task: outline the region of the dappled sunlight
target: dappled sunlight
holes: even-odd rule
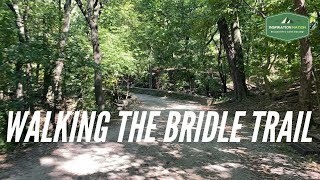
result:
[[[65,172],[77,175],[85,175],[100,172],[116,171],[120,171],[127,168],[131,166],[139,166],[144,161],[138,159],[134,161],[134,157],[130,154],[125,153],[123,149],[123,145],[116,143],[104,143],[104,145],[91,143],[92,144],[75,144],[67,143],[52,152],[52,156],[48,156],[40,158],[40,164],[44,166],[54,166],[54,170],[53,174],[58,174],[54,171],[61,172]]]
[[[240,169],[247,168],[239,163],[222,163],[220,164],[213,164],[202,166],[201,169],[208,171],[212,174],[214,174],[214,176],[219,178],[220,179],[229,179],[236,176],[237,175],[233,174],[233,170],[235,169],[242,168]]]
[[[210,107],[208,106],[201,106],[198,104],[189,103],[185,104],[175,103],[173,103],[169,105],[166,109],[171,110],[171,109],[184,110],[196,110],[194,109],[201,110],[210,110]]]
[[[183,111],[192,110],[199,110],[197,111],[204,110],[209,110],[213,107],[208,106],[204,106],[194,101],[180,100],[170,100],[169,98],[165,97],[161,97],[155,98],[152,96],[148,95],[144,95],[136,94],[138,96],[142,103],[140,105],[140,109],[147,110],[185,110]],[[150,99],[152,99],[152,105],[150,105]]]
[[[167,115],[171,109],[181,112],[187,110],[191,110],[197,113],[202,110],[206,110],[207,107],[191,103],[184,103],[184,101],[174,101],[167,98],[158,98],[146,95],[144,101],[139,108],[147,108],[145,110],[151,110],[154,108],[162,108],[166,109],[160,117],[155,118],[154,123],[157,124],[157,130],[152,130],[151,136],[156,138],[156,142],[135,142],[131,143],[127,142],[130,131],[131,119],[129,119],[125,130],[123,142],[118,144],[117,140],[121,123],[115,123],[108,129],[108,142],[100,143],[71,143],[41,144],[36,147],[28,148],[23,152],[27,155],[15,162],[6,162],[1,164],[0,174],[0,178],[5,177],[9,179],[20,179],[25,176],[25,169],[28,169],[28,175],[29,179],[35,179],[40,176],[49,179],[142,179],[228,179],[234,178],[251,179],[263,178],[278,179],[283,177],[285,179],[320,179],[320,171],[301,163],[306,160],[299,157],[283,148],[281,143],[252,143],[248,138],[252,134],[252,130],[243,123],[243,128],[237,132],[237,136],[242,138],[240,143],[217,143],[217,134],[212,142],[204,143],[198,142],[196,143],[178,142],[179,136],[171,143],[164,143],[163,139],[166,126]],[[229,137],[232,130],[232,121],[228,119],[225,131],[224,137]],[[1,169],[10,169],[15,173],[2,173]],[[194,127],[192,130],[193,137],[196,128]],[[201,138],[204,133],[200,133]]]
[[[156,110],[159,111],[167,109],[161,106],[155,106],[151,107],[148,105],[141,105],[141,107],[140,105],[141,109],[154,110],[154,111]]]
[[[215,173],[215,175],[221,178],[223,178],[225,179],[233,177],[232,173],[232,169],[242,168],[246,168],[246,167],[238,163],[221,163],[223,164],[207,165],[202,167],[202,168],[214,173]]]
[[[293,177],[297,178],[297,177],[301,178],[310,179],[318,179],[320,178],[320,174],[319,172],[315,172],[307,169],[294,167],[278,166],[271,165],[265,164],[259,164],[258,168],[256,169],[260,172],[263,172],[268,174],[277,175],[283,177]]]
[[[10,163],[3,163],[1,164],[0,165],[0,169],[7,169],[13,167],[14,165]]]
[[[164,143],[161,147],[162,150],[172,157],[176,159],[179,159],[183,157],[182,150],[182,149],[181,145],[177,144],[172,144]]]
[[[234,170],[240,168],[246,168],[247,170],[254,171],[274,176],[274,175],[288,177],[286,178],[293,177],[300,177],[305,178],[320,179],[320,170],[315,171],[304,167],[292,161],[292,155],[288,155],[272,152],[268,152],[269,150],[267,148],[261,151],[257,152],[253,149],[244,147],[234,147],[236,148],[229,147],[225,147],[215,147],[215,149],[221,152],[228,153],[235,155],[240,159],[246,159],[246,163],[241,163],[242,166],[236,167],[238,166],[231,166]],[[211,165],[205,166],[206,169],[210,169],[212,171],[217,170],[221,170],[223,173],[219,175],[222,178],[228,178],[229,173],[233,170],[224,165],[220,164],[219,165]],[[232,163],[236,162],[234,158]]]
[[[218,150],[223,152],[230,153],[236,155],[240,155],[238,154],[243,155],[248,155],[247,148],[237,147],[239,148],[232,148],[228,149],[224,148],[215,148]]]
[[[261,155],[264,157],[258,159],[263,163],[270,162],[280,163],[284,165],[288,165],[287,162],[288,164],[288,160],[290,157],[286,155],[273,153],[269,153]]]
[[[41,166],[49,168],[52,170],[47,174],[51,177],[58,178],[67,176],[71,177],[76,176],[87,176],[91,175],[99,177],[118,179],[128,178],[137,179],[152,178],[156,177],[160,179],[166,179],[170,178],[179,179],[185,179],[187,176],[187,172],[178,167],[168,167],[170,161],[161,161],[160,157],[154,156],[155,151],[152,151],[152,148],[159,146],[159,152],[165,157],[169,155],[175,159],[178,159],[183,157],[181,152],[182,148],[179,144],[163,144],[160,146],[157,144],[148,143],[122,144],[109,142],[104,144],[92,143],[83,143],[79,144],[71,143],[67,143],[63,144],[53,151],[50,155],[41,157],[39,160]],[[150,152],[146,151],[146,154],[137,154],[133,153],[140,149],[150,150]],[[136,146],[142,146],[137,148]],[[198,175],[192,175],[196,177]]]

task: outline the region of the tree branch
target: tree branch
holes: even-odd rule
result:
[[[14,12],[15,14],[15,11],[13,7],[13,4],[11,3],[6,3],[10,10]]]
[[[95,8],[98,4],[100,2],[97,0],[95,0],[93,7]]]
[[[80,1],[82,0],[76,0],[76,2],[80,10],[84,16],[88,24],[89,24],[90,21],[88,17],[87,9],[85,9],[82,2]]]
[[[268,70],[270,71],[273,65],[276,61],[278,56],[278,54],[275,54],[274,60],[269,64]]]
[[[318,11],[318,9],[315,5],[314,8],[317,14],[317,18],[320,19],[320,11]]]
[[[244,0],[243,1],[247,6],[253,10],[254,10],[255,13],[260,15],[261,17],[265,19],[267,16],[261,11],[251,6]]]
[[[213,41],[215,33],[216,34],[218,30],[217,28],[215,31],[211,36],[209,40],[206,44],[207,47],[212,41]]]
[[[29,31],[27,27],[27,21],[29,14],[29,1],[27,0],[23,1],[25,2],[25,8],[23,13],[23,17],[22,17],[25,28],[25,38],[27,42],[29,41],[30,37],[29,38],[29,33],[28,33]]]

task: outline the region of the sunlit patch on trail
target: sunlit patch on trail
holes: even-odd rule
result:
[[[61,171],[77,175],[85,175],[100,172],[116,171],[120,171],[125,169],[133,165],[138,166],[144,161],[138,159],[134,161],[134,156],[130,154],[124,152],[122,145],[117,143],[105,143],[102,147],[101,143],[100,145],[92,143],[82,144],[69,144],[71,143],[63,145],[52,153],[53,156],[45,157],[40,158],[41,165],[48,166],[55,166],[55,171]]]

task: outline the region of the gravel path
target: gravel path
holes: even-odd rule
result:
[[[294,153],[286,144],[266,143],[252,143],[248,140],[242,139],[241,143],[218,143],[215,141],[208,143],[163,143],[162,138],[164,135],[167,117],[170,110],[175,110],[181,112],[187,110],[191,110],[197,112],[203,110],[214,110],[214,107],[203,106],[195,102],[170,99],[137,94],[140,102],[134,110],[161,110],[161,118],[156,118],[154,121],[158,129],[151,134],[156,137],[157,141],[153,143],[128,143],[125,137],[123,143],[116,143],[121,122],[119,121],[113,121],[109,127],[108,134],[108,142],[104,143],[42,143],[26,149],[9,158],[4,162],[0,162],[0,179],[121,179],[246,179],[320,179],[320,172],[319,165],[310,162]],[[248,137],[252,132],[250,128],[244,127],[241,131],[242,137]],[[130,131],[130,123],[128,123],[125,134],[127,138]],[[230,129],[230,122],[228,122],[227,129]]]

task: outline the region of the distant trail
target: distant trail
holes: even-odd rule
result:
[[[192,101],[187,101],[156,97],[147,95],[137,94],[140,103],[136,105],[135,110],[161,110],[163,116],[154,120],[158,130],[152,133],[157,139],[156,143],[116,143],[120,126],[120,121],[113,122],[109,127],[108,134],[108,142],[104,143],[53,143],[47,144],[43,143],[34,146],[16,154],[7,161],[0,164],[0,179],[109,179],[206,179],[263,179],[267,178],[278,179],[320,179],[320,167],[310,166],[303,163],[303,159],[291,152],[287,145],[271,143],[252,143],[248,140],[244,140],[240,143],[219,143],[215,142],[207,143],[165,143],[161,142],[165,131],[164,130],[166,123],[166,115],[171,110],[176,110],[182,112],[186,110],[198,111],[205,110],[214,110],[214,107],[210,107],[204,106]],[[243,137],[248,137],[252,132],[249,128],[245,127],[241,131]],[[125,135],[130,132],[128,123]]]

